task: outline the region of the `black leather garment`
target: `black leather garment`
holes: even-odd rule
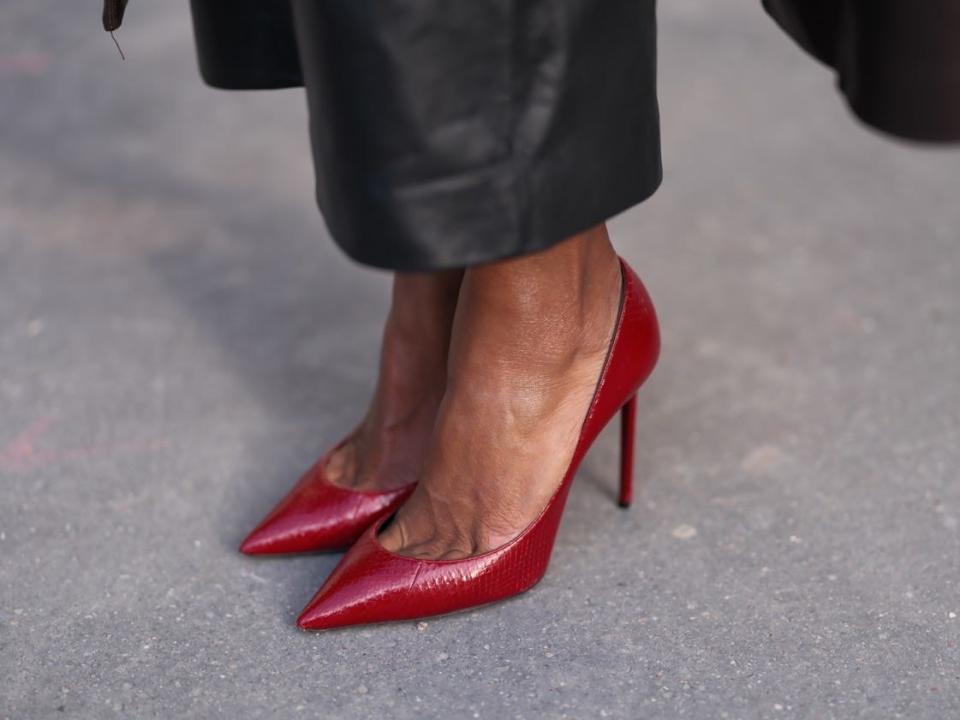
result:
[[[960,0],[763,0],[767,10],[800,45],[837,71],[838,83],[854,112],[868,124],[899,137],[923,141],[960,141]]]
[[[472,265],[542,249],[646,199],[661,180],[656,80],[655,0],[192,0],[201,71],[208,84],[233,90],[306,85],[310,109],[318,201],[335,241],[352,257],[365,264],[399,270],[431,270]],[[839,86],[856,114],[869,124],[899,137],[932,141],[960,141],[960,0],[763,0],[768,11],[804,48],[837,70]],[[108,0],[103,21],[118,22],[126,0]]]
[[[402,271],[425,271],[473,265],[544,249],[648,198],[662,181],[656,84],[655,0],[291,0],[192,0],[202,75],[213,86],[236,89],[306,85],[319,204],[335,242],[350,256],[364,264]]]

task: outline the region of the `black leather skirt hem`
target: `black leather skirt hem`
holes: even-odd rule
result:
[[[400,271],[427,271],[470,266],[544,250],[647,199],[662,179],[656,81],[655,0],[545,0],[533,3],[435,0],[359,2],[355,0],[291,0],[266,3],[261,0],[192,0],[201,74],[210,85],[231,89],[277,88],[303,84],[307,94],[318,203],[333,239],[348,256],[366,265]]]
[[[469,242],[472,238],[467,235],[465,243],[450,243],[451,237],[460,234],[458,227],[434,239],[430,234],[418,235],[418,244],[408,245],[399,254],[394,247],[388,254],[373,244],[363,242],[350,244],[342,240],[349,235],[332,231],[333,240],[347,256],[359,263],[371,267],[399,272],[428,272],[469,267],[505,260],[546,250],[570,236],[594,227],[649,199],[658,189],[662,181],[662,173],[659,169],[633,186],[621,185],[593,204],[576,203],[552,226],[548,224],[526,232],[500,226],[488,218],[482,220],[479,224],[487,227],[486,242]],[[530,212],[531,216],[550,216],[555,206],[543,197],[538,207]]]

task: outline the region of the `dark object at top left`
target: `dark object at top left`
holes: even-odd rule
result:
[[[119,28],[122,22],[128,0],[105,0],[103,12],[103,26],[106,31],[113,31]]]

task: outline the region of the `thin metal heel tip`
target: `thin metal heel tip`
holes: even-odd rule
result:
[[[626,509],[630,508],[631,504],[631,502],[620,500],[618,500],[618,507],[622,509]]]

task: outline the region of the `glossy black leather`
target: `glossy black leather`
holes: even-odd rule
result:
[[[764,0],[765,6],[778,23],[812,54],[836,68],[839,84],[855,113],[868,124],[900,137],[928,141],[960,141],[960,0]]]
[[[543,249],[641,202],[654,192],[661,179],[657,94],[655,0],[297,0],[291,3],[261,0],[192,0],[203,76],[214,86],[238,88],[292,85],[300,71],[308,96],[319,205],[335,242],[358,262],[395,270],[431,270],[472,265]],[[299,51],[299,68],[283,48]]]
[[[473,265],[542,249],[646,199],[661,180],[656,78],[655,0],[192,0],[201,70],[210,85],[236,89],[307,86],[318,202],[336,243],[360,263],[396,270],[432,270]],[[855,112],[869,124],[901,137],[937,141],[960,140],[960,0],[763,0],[769,12],[803,47],[837,69],[840,85]]]

